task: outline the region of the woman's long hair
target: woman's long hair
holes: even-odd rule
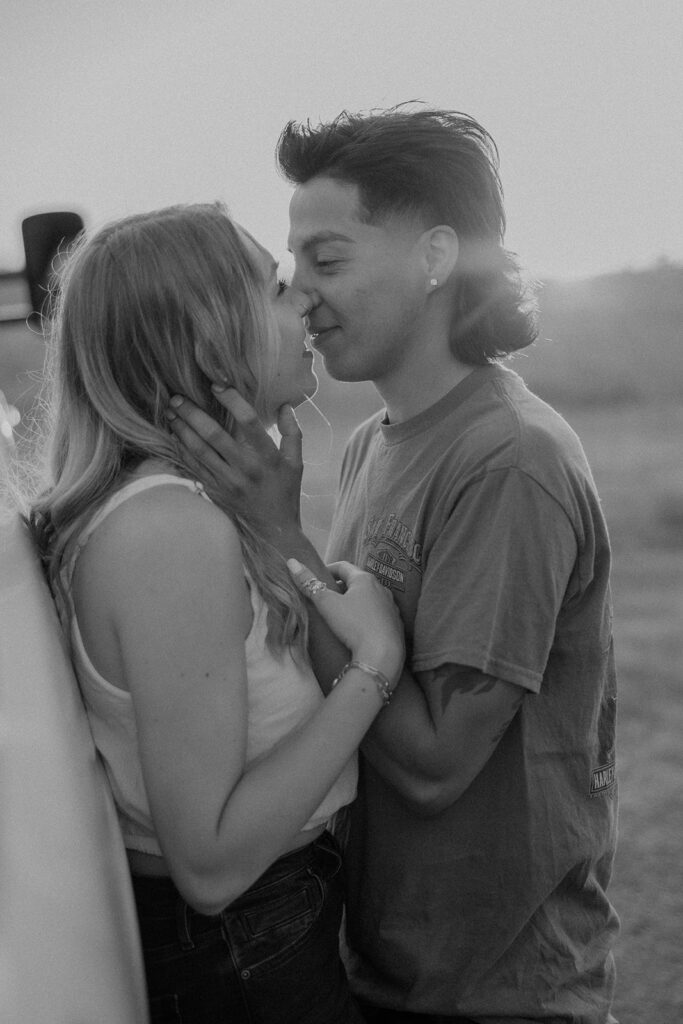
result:
[[[151,457],[173,465],[181,475],[192,478],[192,471],[183,464],[164,414],[172,394],[183,394],[230,430],[232,420],[210,391],[212,382],[230,383],[264,416],[273,372],[277,329],[265,297],[265,287],[224,207],[216,204],[170,208],[124,219],[78,241],[62,275],[59,294],[48,336],[47,387],[47,461],[50,483],[32,504],[30,520],[53,590],[60,590],[60,571],[87,519],[139,464]],[[305,641],[306,612],[281,556],[259,536],[257,527],[246,517],[225,506],[240,535],[246,567],[268,606],[268,644],[274,650],[290,644],[301,650]]]

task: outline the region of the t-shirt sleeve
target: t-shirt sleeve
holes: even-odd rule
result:
[[[538,693],[555,633],[556,620],[577,560],[577,540],[571,521],[561,505],[538,482],[516,467],[489,471],[464,489],[447,514],[427,553],[419,605],[415,623],[412,664],[414,672],[430,670],[448,662],[470,666]]]

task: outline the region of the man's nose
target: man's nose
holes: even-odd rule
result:
[[[294,272],[291,281],[291,287],[295,290],[306,296],[309,305],[315,305],[314,294],[314,289],[310,277],[301,266],[295,265]]]

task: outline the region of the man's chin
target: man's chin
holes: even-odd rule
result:
[[[326,372],[329,377],[336,381],[346,383],[358,383],[372,379],[355,368],[334,363],[334,361],[323,356],[323,364]]]

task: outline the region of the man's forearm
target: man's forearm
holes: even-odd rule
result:
[[[427,701],[417,680],[408,668],[404,669],[390,705],[375,720],[361,746],[363,754],[385,781],[412,803],[421,804],[429,799],[429,793],[439,775],[435,760],[437,738],[435,724],[431,718]]]
[[[438,813],[457,800],[483,768],[521,707],[526,691],[520,687],[466,666],[446,664],[422,674],[419,679],[405,668],[391,705],[377,717],[362,744],[363,753],[378,773],[412,805],[416,813],[429,815]]]
[[[409,802],[417,814],[434,814],[458,798],[486,762],[521,701],[522,691],[473,669],[454,665],[445,665],[426,676],[422,682],[405,666],[389,707],[378,715],[362,744],[362,753],[385,781]],[[348,650],[337,638],[313,606],[309,603],[309,656],[323,694],[328,694],[335,679],[350,657]],[[295,558],[331,587],[339,585],[311,542],[299,527],[292,524],[270,539],[285,558]],[[488,702],[487,694],[494,688],[512,689],[513,693],[503,692],[501,708],[494,708],[490,720],[480,721],[481,710]],[[425,687],[432,693],[431,702]]]

